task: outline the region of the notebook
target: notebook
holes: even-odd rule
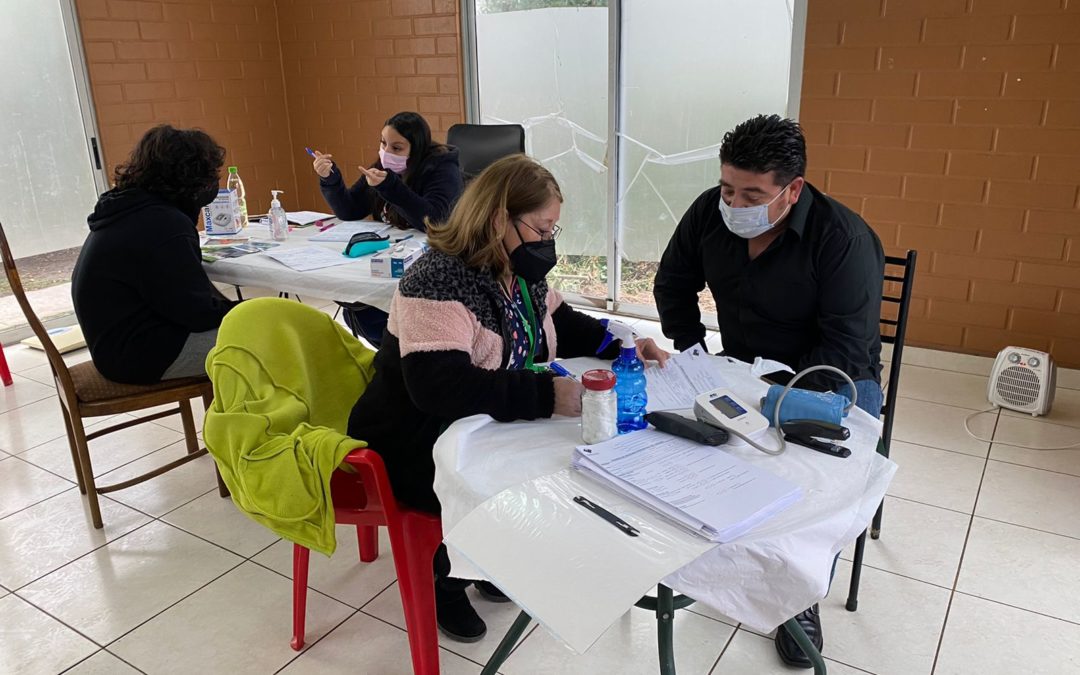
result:
[[[799,501],[803,493],[800,487],[717,447],[703,446],[692,441],[649,429],[615,437],[600,444],[577,446],[572,461],[573,467],[589,477],[651,509],[655,513],[710,541],[724,543],[736,539]]]
[[[54,328],[47,331],[51,340],[56,348],[61,354],[76,350],[85,347],[86,343],[80,326],[74,324],[73,326]],[[40,350],[44,350],[40,340],[36,336],[21,340],[21,343],[29,347]]]

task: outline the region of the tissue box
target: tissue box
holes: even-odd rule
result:
[[[371,259],[371,273],[373,277],[384,278],[401,278],[405,272],[428,248],[427,243],[409,240],[398,243],[389,249],[376,253]]]
[[[217,196],[210,204],[203,208],[204,231],[208,235],[225,235],[238,233],[243,228],[243,222],[238,203],[236,190],[219,189]]]

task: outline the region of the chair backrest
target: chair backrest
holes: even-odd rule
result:
[[[884,417],[882,439],[887,452],[890,444],[896,401],[898,395],[901,366],[918,251],[909,250],[905,257],[886,256],[881,327],[881,342],[893,345],[884,403],[882,413]]]
[[[0,251],[7,280],[16,299],[28,323],[36,337],[40,340],[54,374],[61,386],[65,395],[70,393],[73,397],[74,386],[67,366],[60,353],[52,341],[47,330],[35,314],[23,288],[16,264],[3,228],[0,222]]]
[[[500,125],[455,124],[449,128],[447,135],[447,143],[457,148],[459,152],[459,164],[466,180],[470,180],[495,161],[503,157],[525,151],[525,134],[522,126],[514,124]]]
[[[226,315],[218,331],[216,346],[210,352],[207,359],[208,374],[213,382],[216,399],[212,411],[207,415],[229,420],[228,412],[258,413],[287,426],[268,428],[273,433],[291,433],[298,424],[306,423],[344,433],[350,411],[372,377],[374,353],[353,337],[327,314],[303,304],[276,298],[256,298],[240,303]],[[256,408],[247,396],[264,397]],[[273,404],[285,405],[281,411],[264,407]],[[270,393],[278,390],[287,396],[275,399]],[[304,402],[300,408],[293,407],[295,400]],[[211,426],[208,421],[205,434],[208,438]]]

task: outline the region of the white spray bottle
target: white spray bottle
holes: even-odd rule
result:
[[[276,190],[271,190],[272,196],[271,207],[269,211],[270,225],[271,233],[273,241],[285,241],[288,236],[288,225],[287,216],[277,196],[284,191]]]

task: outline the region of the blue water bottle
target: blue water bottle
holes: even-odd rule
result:
[[[617,398],[617,424],[619,435],[646,428],[648,423],[644,419],[647,403],[646,381],[643,362],[638,358],[632,330],[624,324],[612,321],[606,321],[608,336],[601,350],[614,338],[621,340],[620,356],[613,362],[611,369],[616,375],[615,391]]]

